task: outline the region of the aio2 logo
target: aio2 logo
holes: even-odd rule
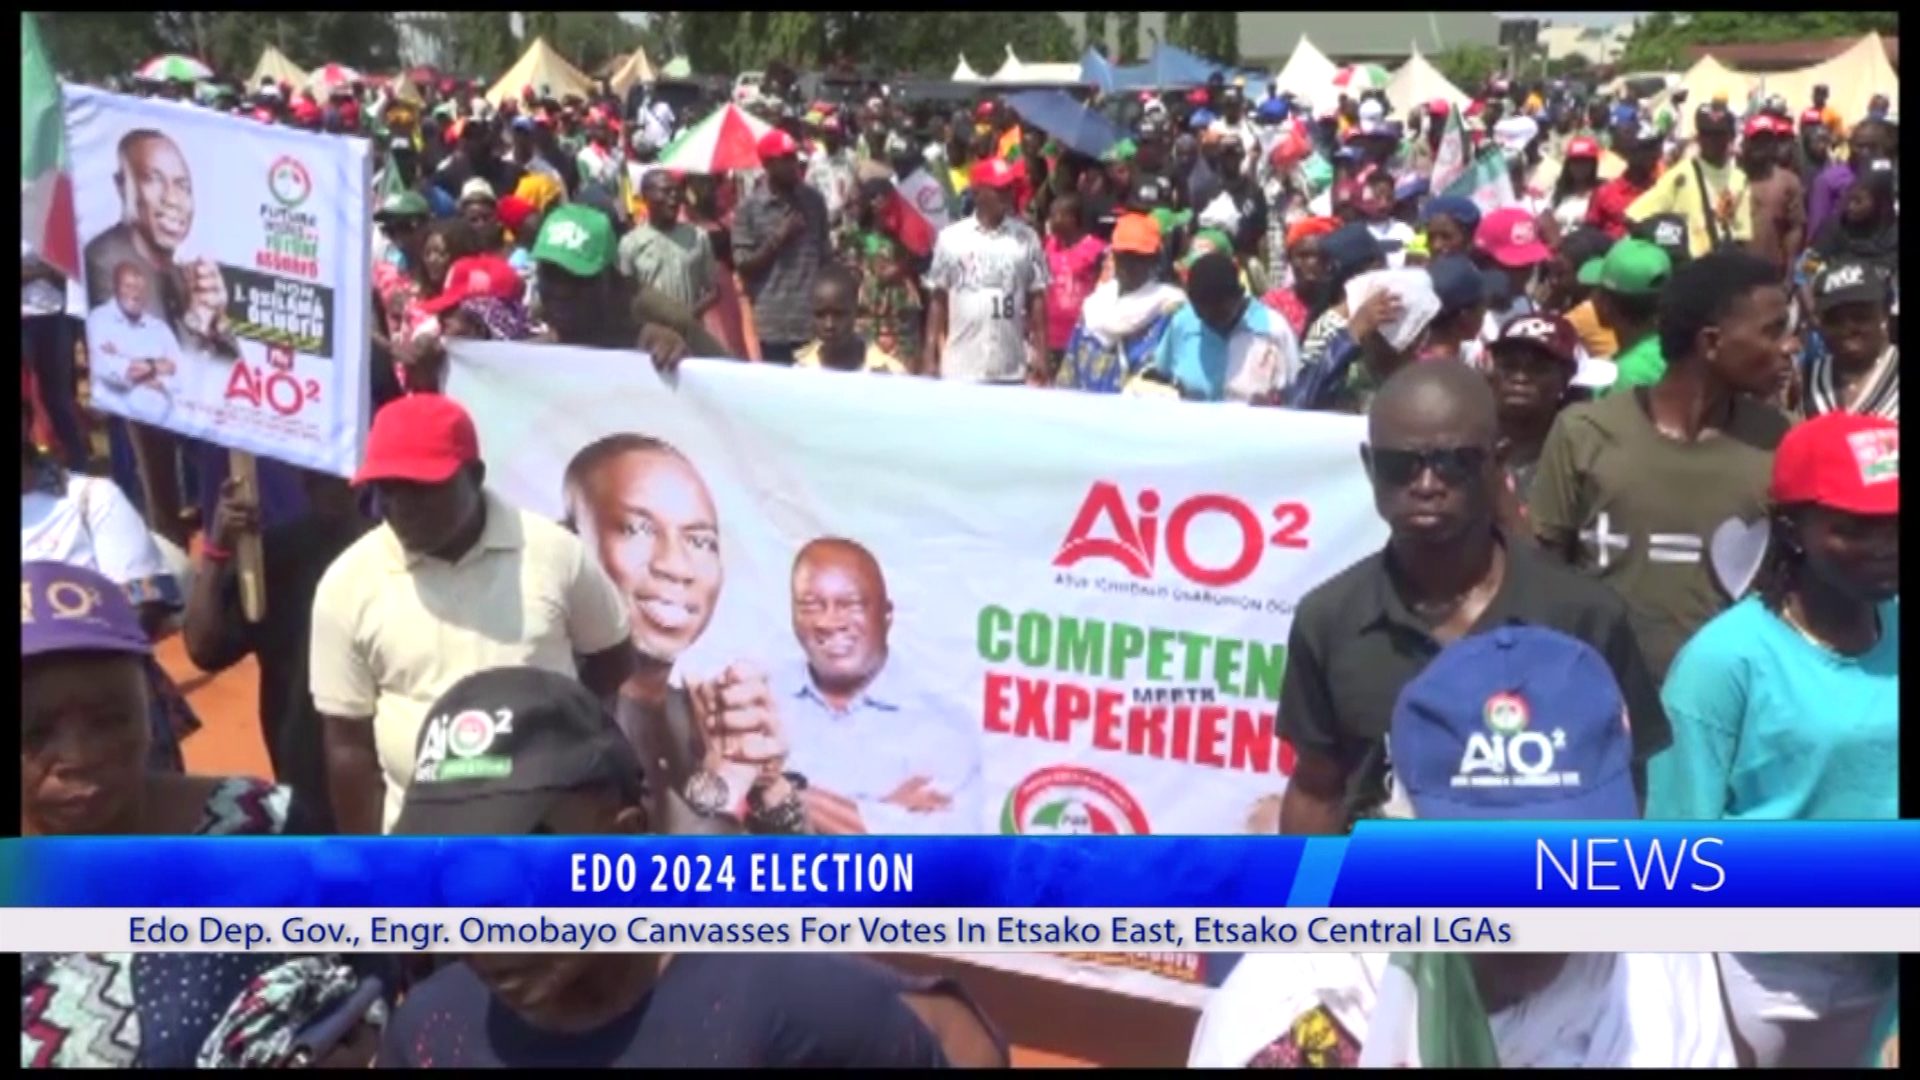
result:
[[[1052,564],[1067,569],[1088,558],[1105,558],[1120,563],[1134,578],[1149,579],[1155,572],[1163,538],[1167,560],[1182,577],[1203,587],[1222,588],[1243,582],[1257,569],[1268,547],[1300,550],[1309,546],[1305,532],[1311,517],[1308,507],[1300,502],[1277,503],[1269,513],[1276,528],[1269,534],[1261,516],[1240,499],[1219,492],[1194,495],[1173,506],[1162,523],[1160,495],[1154,489],[1141,490],[1131,511],[1118,484],[1096,481],[1086,496]],[[1238,551],[1224,565],[1204,566],[1192,554],[1189,534],[1195,522],[1209,515],[1225,516],[1238,531]]]

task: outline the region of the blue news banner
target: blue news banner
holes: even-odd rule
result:
[[[1050,951],[1192,950],[1505,947],[1536,951],[1920,951],[1920,823],[1545,823],[1365,822],[1349,837],[995,837],[37,838],[0,842],[0,950],[108,951],[155,946],[269,948],[324,940],[300,935],[303,925],[334,926],[329,944],[373,952],[379,943],[440,950],[511,945],[613,947],[935,948]],[[810,928],[858,923],[857,935],[821,939]],[[1074,925],[1113,927],[1109,935],[1073,936]],[[382,930],[399,919],[414,930]]]

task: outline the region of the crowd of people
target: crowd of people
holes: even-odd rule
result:
[[[1293,621],[1278,722],[1298,761],[1280,807],[1283,833],[1341,834],[1362,818],[1853,820],[1897,817],[1898,573],[1898,134],[1886,101],[1845,119],[1816,99],[1644,103],[1547,83],[1491,82],[1468,107],[1342,95],[1333,109],[1229,81],[1103,102],[1126,136],[1089,156],[990,95],[954,114],[897,98],[806,102],[781,69],[740,99],[676,110],[647,96],[521,94],[490,105],[471,84],[434,79],[405,94],[348,83],[327,95],[270,83],[201,95],[204,107],[373,142],[373,421],[352,483],[263,460],[254,489],[227,477],[223,452],[92,413],[58,273],[23,249],[23,834],[857,832],[857,807],[787,771],[780,710],[760,675],[734,671],[693,699],[666,676],[713,592],[629,597],[578,535],[493,495],[473,422],[442,387],[450,338],[545,342],[643,352],[665,370],[692,356],[838,371],[924,378],[1365,416],[1365,469],[1391,540],[1309,594]],[[23,982],[23,1065],[1003,1065],[1006,1041],[958,987],[839,957],[587,954],[467,958],[429,966],[377,957],[75,954],[29,957]],[[1443,956],[1408,986],[1400,958],[1256,955],[1241,960],[1204,1013],[1192,1060],[1205,1065],[1860,1065],[1880,1053],[1897,991],[1892,956]],[[173,632],[209,673],[255,657],[272,779],[186,775],[179,745],[199,723],[153,652]],[[604,446],[569,470],[569,499],[593,513],[595,468],[673,489],[687,516],[647,534],[679,560],[717,559],[711,498],[664,444]],[[1579,777],[1566,787],[1458,787],[1475,735],[1513,723],[1552,722]],[[738,107],[761,120],[756,167],[715,175],[659,163],[710,109]],[[513,765],[495,779],[442,770],[446,715],[511,706],[530,719],[493,748]],[[682,769],[717,786],[660,787],[652,732],[696,730],[731,747],[725,765]],[[259,538],[271,605],[259,623],[245,617],[234,552]],[[1436,987],[1476,1021],[1444,1056],[1423,1038]],[[1434,183],[1499,156],[1506,190]],[[112,446],[107,477],[93,477],[97,426]]]

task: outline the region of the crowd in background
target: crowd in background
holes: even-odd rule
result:
[[[23,251],[23,830],[28,834],[639,831],[649,828],[632,747],[602,707],[634,673],[625,603],[569,534],[492,496],[470,418],[440,394],[450,337],[645,351],[663,369],[693,357],[1365,416],[1367,472],[1391,541],[1307,596],[1294,620],[1279,726],[1300,757],[1276,823],[1286,833],[1340,833],[1367,816],[1878,820],[1897,816],[1898,496],[1898,130],[1887,103],[1841,118],[1824,99],[1640,103],[1551,83],[1491,82],[1467,107],[1341,95],[1332,110],[1228,80],[1101,103],[1126,136],[1091,156],[988,95],[956,111],[900,99],[804,100],[782,68],[738,98],[675,108],[650,94],[484,99],[478,86],[441,78],[405,94],[347,83],[328,96],[272,83],[200,93],[201,106],[372,142],[374,428],[355,484],[263,461],[256,498],[225,476],[224,452],[91,413],[57,274]],[[332,957],[30,956],[23,991],[23,1065],[285,1064],[317,1027],[327,1052],[390,1064],[993,1064],[1005,1045],[958,989],[823,957],[585,955],[475,958],[432,971]],[[1486,957],[1439,976],[1477,996],[1494,1064],[1854,1066],[1879,1053],[1897,992],[1891,956]],[[1242,962],[1206,1012],[1196,1065],[1405,1064],[1407,1034],[1383,1020],[1403,988],[1387,958],[1257,955]],[[257,656],[272,780],[184,776],[178,744],[198,723],[151,650],[175,629],[209,672]],[[565,795],[505,818],[481,811],[493,793],[392,770],[432,744],[424,716],[509,701],[552,713],[551,723],[500,751]],[[435,602],[538,591],[568,618],[510,649],[442,649],[417,716],[396,723],[374,656],[436,628]],[[1515,693],[1557,724],[1585,782],[1458,795],[1448,780]],[[756,117],[755,165],[718,174],[673,164],[690,128],[725,107]],[[831,814],[776,775],[741,813],[747,832],[821,832]],[[263,535],[271,614],[256,625],[242,615],[232,552]],[[379,626],[356,620],[383,573],[409,574],[428,599]],[[33,603],[65,587],[93,595],[98,615],[78,631],[33,620]],[[94,478],[93,429],[104,426],[111,478]],[[505,549],[540,569],[503,585]],[[743,681],[735,718],[769,706]]]

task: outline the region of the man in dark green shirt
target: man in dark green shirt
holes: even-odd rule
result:
[[[1558,419],[1543,449],[1528,506],[1536,535],[1547,551],[1609,584],[1626,600],[1640,647],[1660,679],[1687,638],[1749,589],[1764,550],[1766,493],[1773,451],[1790,424],[1785,416],[1753,396],[1769,394],[1798,346],[1789,328],[1788,297],[1772,267],[1748,253],[1714,253],[1679,269],[1662,293],[1659,340],[1668,365],[1659,381],[1569,409]]]

